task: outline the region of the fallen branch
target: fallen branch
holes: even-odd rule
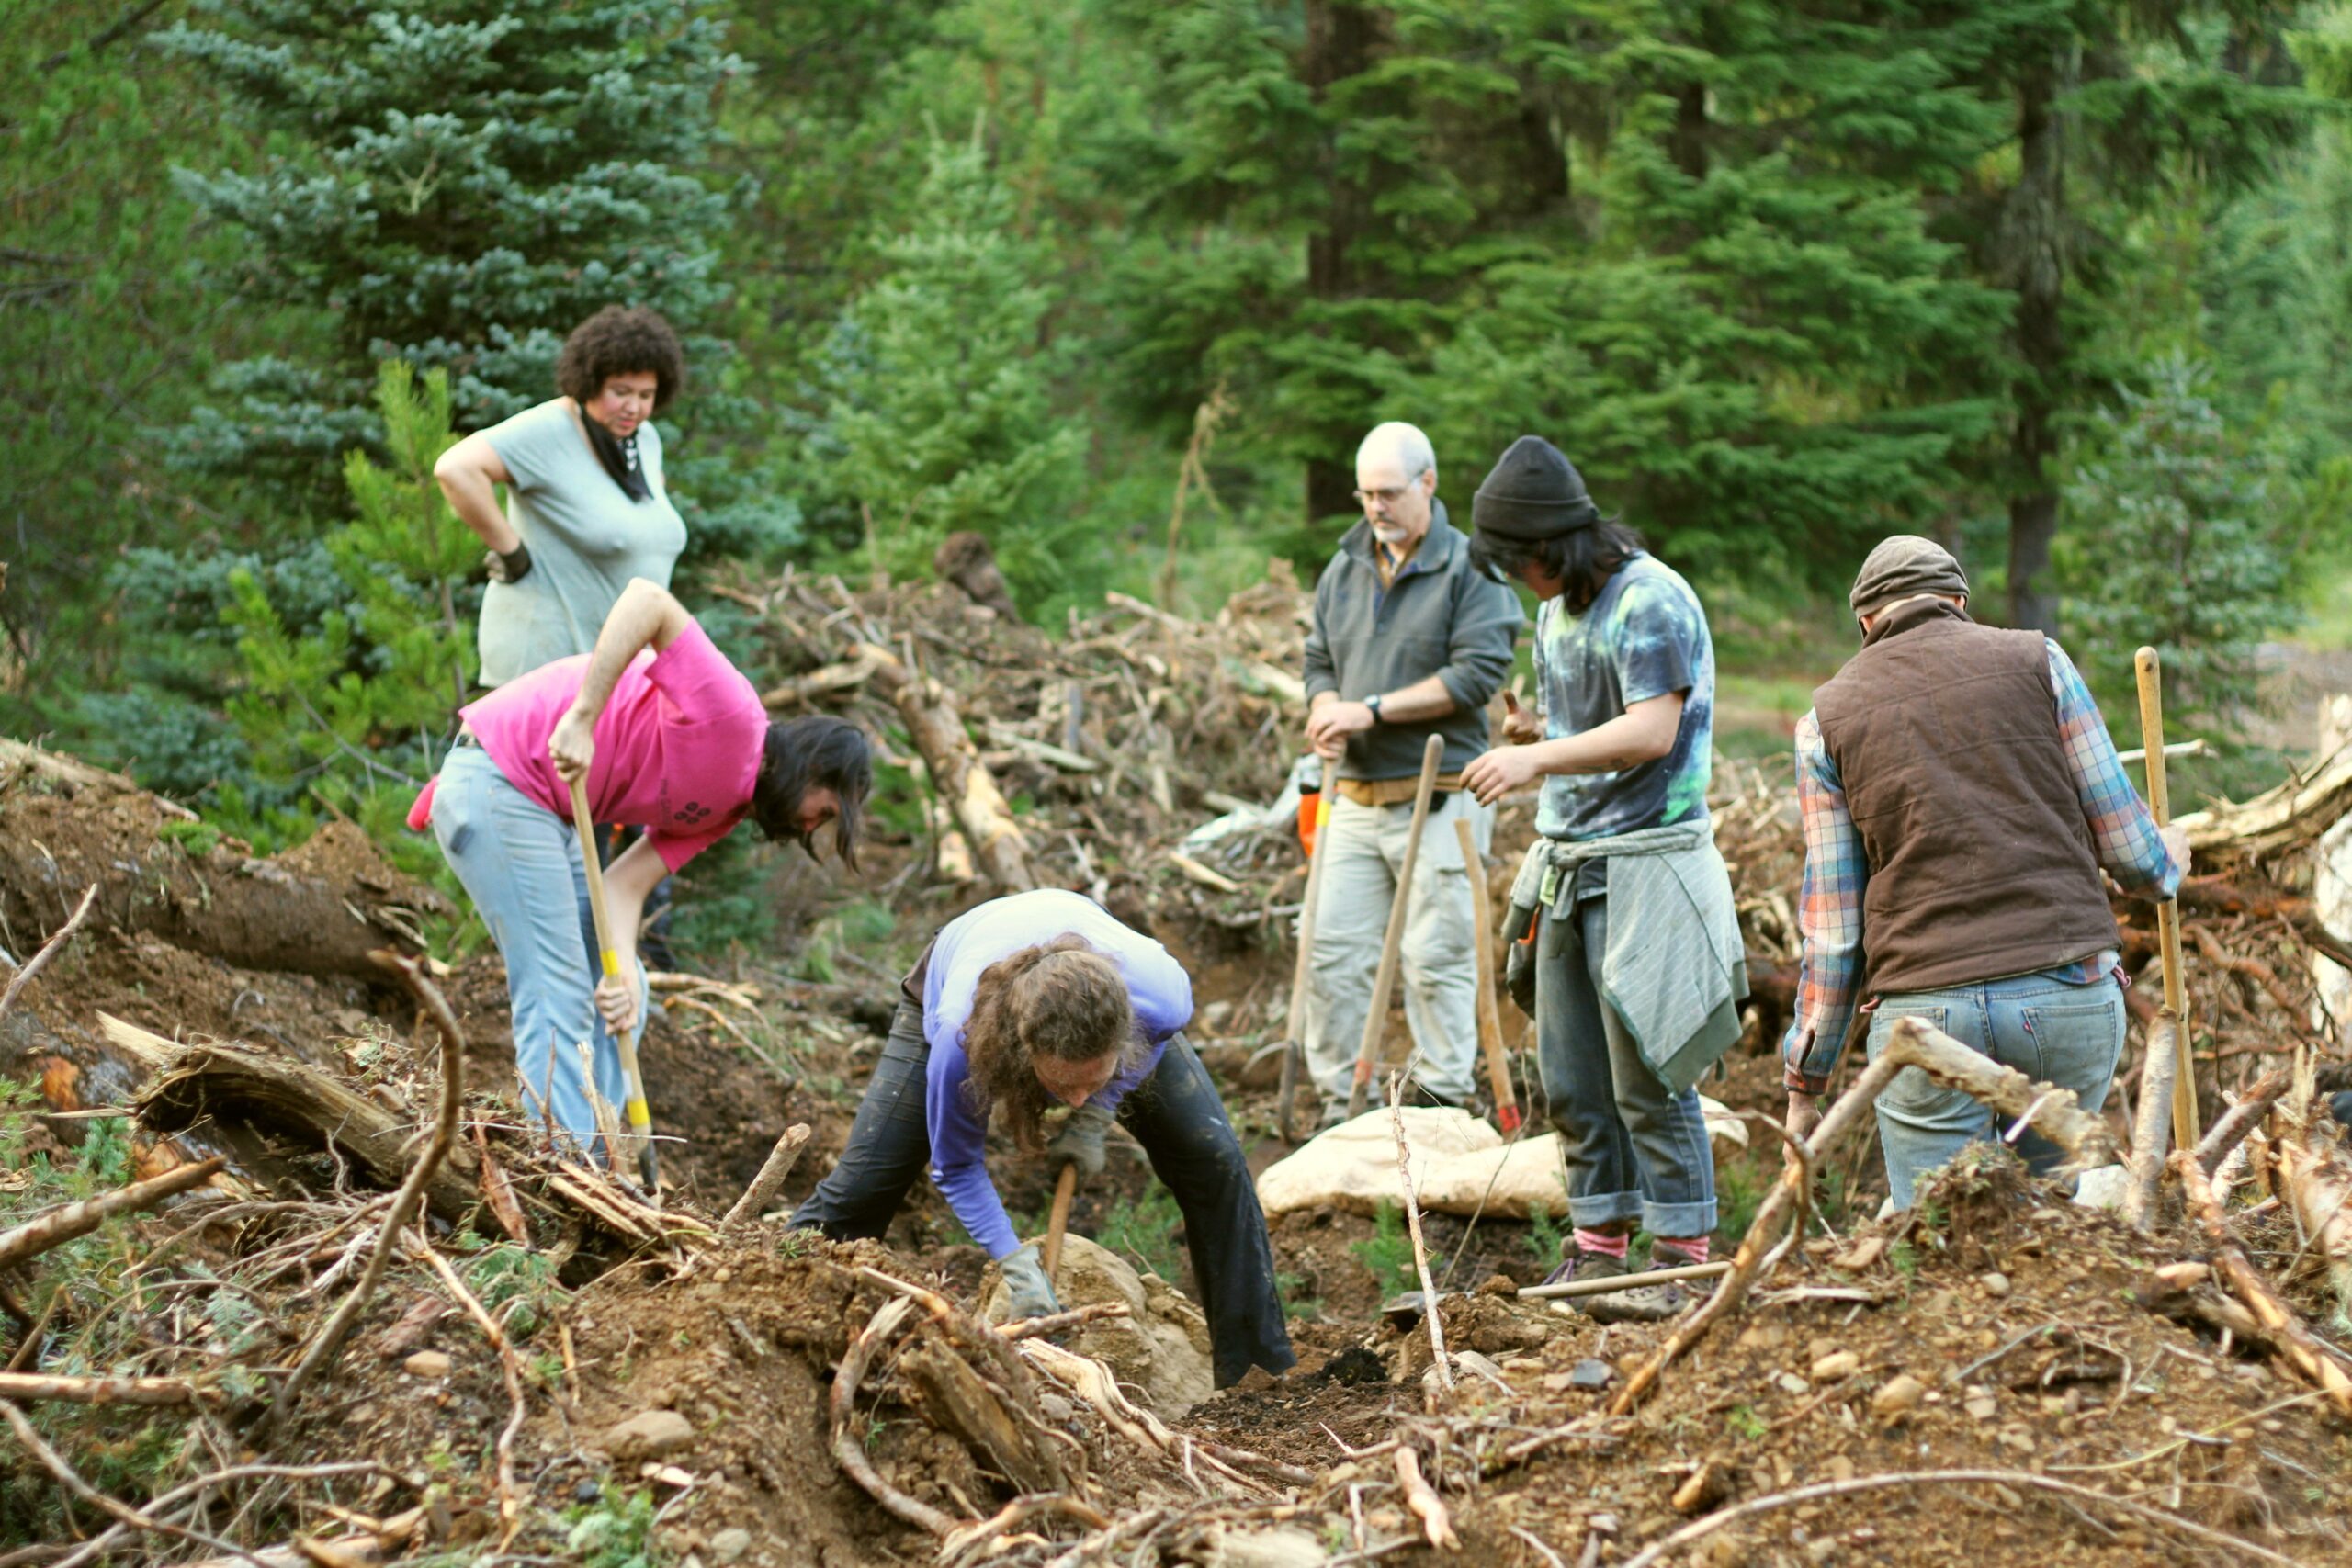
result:
[[[128,1527],[144,1531],[175,1536],[238,1558],[257,1562],[252,1555],[233,1544],[200,1531],[156,1519],[108,1496],[88,1483],[58,1453],[46,1443],[16,1404],[0,1399],[0,1419],[4,1419],[15,1437],[74,1496]]]
[[[1425,1535],[1432,1547],[1443,1551],[1458,1551],[1461,1543],[1452,1529],[1448,1508],[1422,1475],[1415,1450],[1408,1445],[1400,1443],[1393,1453],[1394,1465],[1409,1510],[1421,1520]]]
[[[170,1197],[205,1183],[224,1168],[224,1158],[214,1156],[97,1197],[66,1204],[0,1235],[0,1269],[17,1264],[95,1230],[114,1215],[141,1212]]]
[[[1993,1484],[2046,1492],[2109,1507],[2226,1551],[2244,1552],[2259,1561],[2295,1568],[2294,1560],[2256,1543],[2143,1504],[2088,1487],[2032,1472],[1997,1470],[1959,1470],[1882,1474],[1817,1483],[1751,1499],[1719,1510],[1678,1529],[1630,1559],[1623,1568],[1649,1568],[1677,1550],[1742,1519],[1825,1498],[1893,1487],[1968,1484]]]
[[[526,1410],[520,1360],[502,1324],[492,1317],[438,1252],[421,1240],[412,1243],[411,1253],[433,1269],[485,1337],[499,1358],[510,1402],[510,1415],[495,1447],[501,1528],[499,1549],[503,1552],[521,1526],[520,1499],[514,1484],[514,1445]]]
[[[2324,1259],[2340,1310],[2352,1310],[2352,1169],[2333,1140],[2312,1135],[2307,1119],[2290,1114],[2281,1117],[2281,1127],[2273,1142],[2279,1182],[2307,1239],[2303,1246]],[[2308,1117],[2308,1100],[2301,1101]]]
[[[2178,1020],[2162,1012],[2146,1031],[2129,1166],[2131,1178],[2122,1206],[2123,1217],[2143,1235],[2152,1231],[2156,1214],[2158,1189],[2169,1153],[2177,1060]]]
[[[1131,1316],[1131,1310],[1125,1302],[1101,1302],[1046,1315],[1009,1321],[997,1326],[997,1332],[1009,1341],[1058,1334],[1102,1318]]]
[[[1885,1047],[1824,1114],[1798,1161],[1786,1165],[1757,1212],[1720,1286],[1629,1379],[1609,1407],[1611,1416],[1630,1414],[1674,1362],[1702,1338],[1716,1321],[1736,1310],[1768,1264],[1781,1226],[1802,1212],[1811,1170],[1873,1107],[1876,1097],[1905,1066],[1917,1066],[1937,1082],[1962,1089],[2004,1115],[2020,1118],[2031,1110],[2035,1130],[2067,1154],[2070,1168],[2084,1168],[2114,1162],[2113,1138],[2102,1118],[2083,1110],[2074,1091],[2037,1082],[1996,1062],[1915,1017],[1894,1022]]]
[[[2291,1027],[2302,1032],[2305,1024],[2305,1010],[2271,965],[2251,955],[2232,953],[2211,930],[2202,925],[2188,928],[2202,956],[2211,964],[2258,984],[2287,1016]]]
[[[0,1371],[0,1401],[51,1401],[95,1405],[112,1404],[170,1405],[195,1404],[216,1404],[227,1402],[224,1391],[179,1378],[152,1377],[89,1377]]]
[[[2236,1145],[2262,1121],[2289,1088],[2290,1077],[2283,1069],[2275,1069],[2263,1075],[2205,1134],[2195,1152],[2199,1165],[2210,1176],[2216,1172]]]
[[[982,871],[1007,892],[1027,891],[1038,885],[1028,863],[1026,840],[992,774],[979,760],[952,694],[936,680],[917,676],[888,651],[869,643],[858,645],[857,657],[876,657],[875,682],[891,696],[925,761],[938,795],[962,831]]]
[[[909,1298],[899,1296],[878,1309],[843,1355],[831,1387],[829,1404],[832,1453],[842,1471],[890,1514],[944,1540],[960,1522],[893,1487],[884,1480],[865,1451],[860,1434],[852,1429],[856,1391],[876,1349],[897,1329],[915,1303]]]
[[[72,937],[85,921],[99,889],[99,885],[94,882],[88,887],[68,919],[51,935],[32,958],[18,967],[4,991],[0,989],[0,1017],[4,1017],[11,1010],[20,993]]]
[[[754,1179],[725,1216],[720,1228],[728,1231],[756,1219],[775,1195],[789,1176],[812,1133],[809,1124],[802,1123],[789,1126],[778,1139]]]
[[[2191,1151],[2175,1154],[2173,1164],[2180,1178],[2191,1213],[2198,1219],[2212,1249],[2211,1266],[2277,1344],[2279,1356],[2305,1380],[2324,1392],[2340,1414],[2352,1417],[2352,1377],[2317,1344],[2300,1317],[2280,1298],[2230,1231],[2222,1200]]]
[[[1729,1272],[1734,1266],[1731,1260],[1717,1260],[1705,1263],[1673,1267],[1608,1278],[1522,1287],[1516,1293],[1521,1300],[1553,1300],[1608,1293],[1668,1281],[1715,1278]]]
[[[1416,1195],[1409,1169],[1409,1143],[1401,1114],[1401,1073],[1391,1076],[1389,1097],[1394,1138],[1413,1257],[1424,1303],[1424,1319],[1432,1350],[1434,1368],[1441,1390],[1450,1393],[1454,1389],[1440,1318],[1438,1293],[1430,1269]]]
[[[390,966],[402,976],[422,1007],[433,1017],[440,1034],[441,1099],[431,1135],[398,1191],[377,1236],[360,1279],[322,1328],[271,1405],[269,1433],[279,1431],[308,1382],[336,1350],[377,1291],[404,1227],[413,1219],[425,1191],[455,1142],[462,1111],[463,1040],[447,1002],[415,960],[388,953]]]
[[[816,699],[861,686],[873,677],[889,656],[877,647],[861,647],[852,660],[827,665],[791,680],[761,694],[760,703],[769,711],[814,705]]]
[[[1119,1388],[1115,1378],[1102,1363],[1035,1337],[1023,1343],[1020,1352],[1080,1396],[1136,1447],[1164,1455],[1182,1467],[1182,1455],[1187,1449],[1238,1484],[1263,1493],[1274,1488],[1243,1471],[1256,1469],[1289,1486],[1306,1486],[1319,1480],[1315,1472],[1245,1450],[1172,1431],[1155,1416],[1136,1406]],[[1186,1469],[1186,1480],[1204,1495],[1207,1489]]]

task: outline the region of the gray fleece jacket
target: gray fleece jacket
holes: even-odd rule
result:
[[[1422,545],[1389,591],[1382,592],[1373,553],[1378,547],[1369,525],[1361,521],[1346,534],[1317,584],[1312,628],[1305,645],[1304,675],[1307,697],[1327,690],[1355,702],[1438,675],[1454,700],[1455,711],[1441,719],[1416,723],[1383,723],[1350,739],[1337,770],[1340,777],[1370,781],[1417,776],[1426,739],[1434,732],[1444,737],[1442,772],[1456,772],[1488,748],[1487,705],[1509,674],[1515,637],[1523,620],[1516,595],[1509,587],[1472,567],[1467,537],[1451,526],[1442,502],[1433,502],[1433,516]]]

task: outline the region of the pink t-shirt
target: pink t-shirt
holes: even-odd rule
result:
[[[753,685],[719,653],[699,624],[692,624],[660,654],[642,653],[623,671],[594,731],[595,750],[588,783],[588,797],[595,821],[642,827],[667,867],[674,871],[734,828],[749,808],[769,720]],[[467,724],[504,776],[532,799],[569,819],[571,795],[547,752],[547,739],[578,694],[590,656],[579,655],[553,661],[504,684],[462,710]],[[429,816],[429,801],[420,801],[420,815]]]

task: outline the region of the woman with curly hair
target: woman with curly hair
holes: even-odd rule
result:
[[[1023,1152],[1044,1150],[1054,1168],[1073,1163],[1089,1179],[1103,1169],[1105,1134],[1114,1117],[1135,1136],[1178,1202],[1212,1337],[1215,1384],[1228,1387],[1255,1365],[1278,1374],[1295,1363],[1274,1281],[1271,1244],[1247,1162],[1212,1081],[1181,1031],[1193,1011],[1190,978],[1166,950],[1079,894],[1053,888],[998,897],[944,927],[906,980],[891,1029],[839,1162],[792,1218],[837,1240],[880,1236],[926,1164],[959,1222],[1001,1266],[1016,1318],[1060,1311],[1035,1241],[1021,1244],[984,1163],[985,1134],[993,1112]],[[1057,1102],[1073,1108],[1051,1143],[1043,1142],[1041,1120]]]
[[[494,688],[557,659],[587,653],[627,582],[639,577],[666,588],[685,539],[685,527],[665,492],[661,436],[650,418],[672,403],[684,383],[684,351],[668,322],[650,308],[606,306],[576,328],[563,344],[555,373],[560,396],[459,441],[436,461],[435,475],[456,514],[485,543],[490,581],[477,629],[481,682]],[[507,510],[501,512],[493,486],[508,487]]]

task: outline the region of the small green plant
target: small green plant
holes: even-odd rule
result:
[[[582,1568],[657,1568],[663,1560],[652,1539],[656,1510],[650,1493],[639,1490],[620,1491],[606,1489],[594,1502],[567,1509],[563,1517],[570,1527],[566,1538],[566,1550]]]
[[[209,855],[224,836],[218,828],[199,820],[176,820],[164,824],[157,831],[158,837],[179,845],[191,859],[201,859]]]
[[[1179,1279],[1182,1258],[1177,1238],[1182,1216],[1174,1198],[1165,1188],[1153,1184],[1136,1199],[1121,1198],[1109,1207],[1094,1238],[1102,1246],[1128,1258],[1143,1269],[1171,1280]]]
[[[1301,1295],[1306,1285],[1306,1278],[1294,1271],[1277,1271],[1275,1279],[1279,1299],[1283,1300],[1286,1320],[1316,1322],[1322,1316],[1323,1303],[1321,1298]]]
[[[896,917],[888,905],[874,899],[857,899],[817,922],[804,951],[803,970],[808,979],[828,983],[842,978],[837,962],[843,953],[854,953],[887,971],[890,968],[889,947],[896,931]]]
[[[1726,1414],[1725,1427],[1736,1435],[1753,1440],[1762,1439],[1770,1430],[1769,1424],[1749,1406],[1743,1404],[1735,1406]]]
[[[1716,1182],[1718,1220],[1715,1235],[1726,1247],[1736,1247],[1749,1227],[1773,1179],[1759,1173],[1758,1156],[1751,1154],[1743,1158],[1718,1163]]]
[[[1409,1235],[1400,1210],[1393,1203],[1383,1200],[1374,1213],[1374,1235],[1351,1246],[1351,1254],[1365,1267],[1384,1296],[1413,1289],[1418,1281]]]
[[[469,1287],[494,1316],[509,1302],[518,1303],[505,1320],[506,1333],[516,1340],[526,1338],[549,1319],[554,1304],[568,1294],[557,1280],[557,1263],[549,1254],[531,1251],[512,1244],[503,1243],[483,1248],[466,1260],[465,1272]]]
[[[1896,1240],[1888,1250],[1888,1259],[1892,1266],[1907,1279],[1916,1279],[1921,1264],[1917,1248],[1908,1238]]]
[[[1530,1215],[1526,1239],[1529,1249],[1536,1262],[1548,1269],[1563,1260],[1564,1232],[1549,1213],[1538,1210]]]

